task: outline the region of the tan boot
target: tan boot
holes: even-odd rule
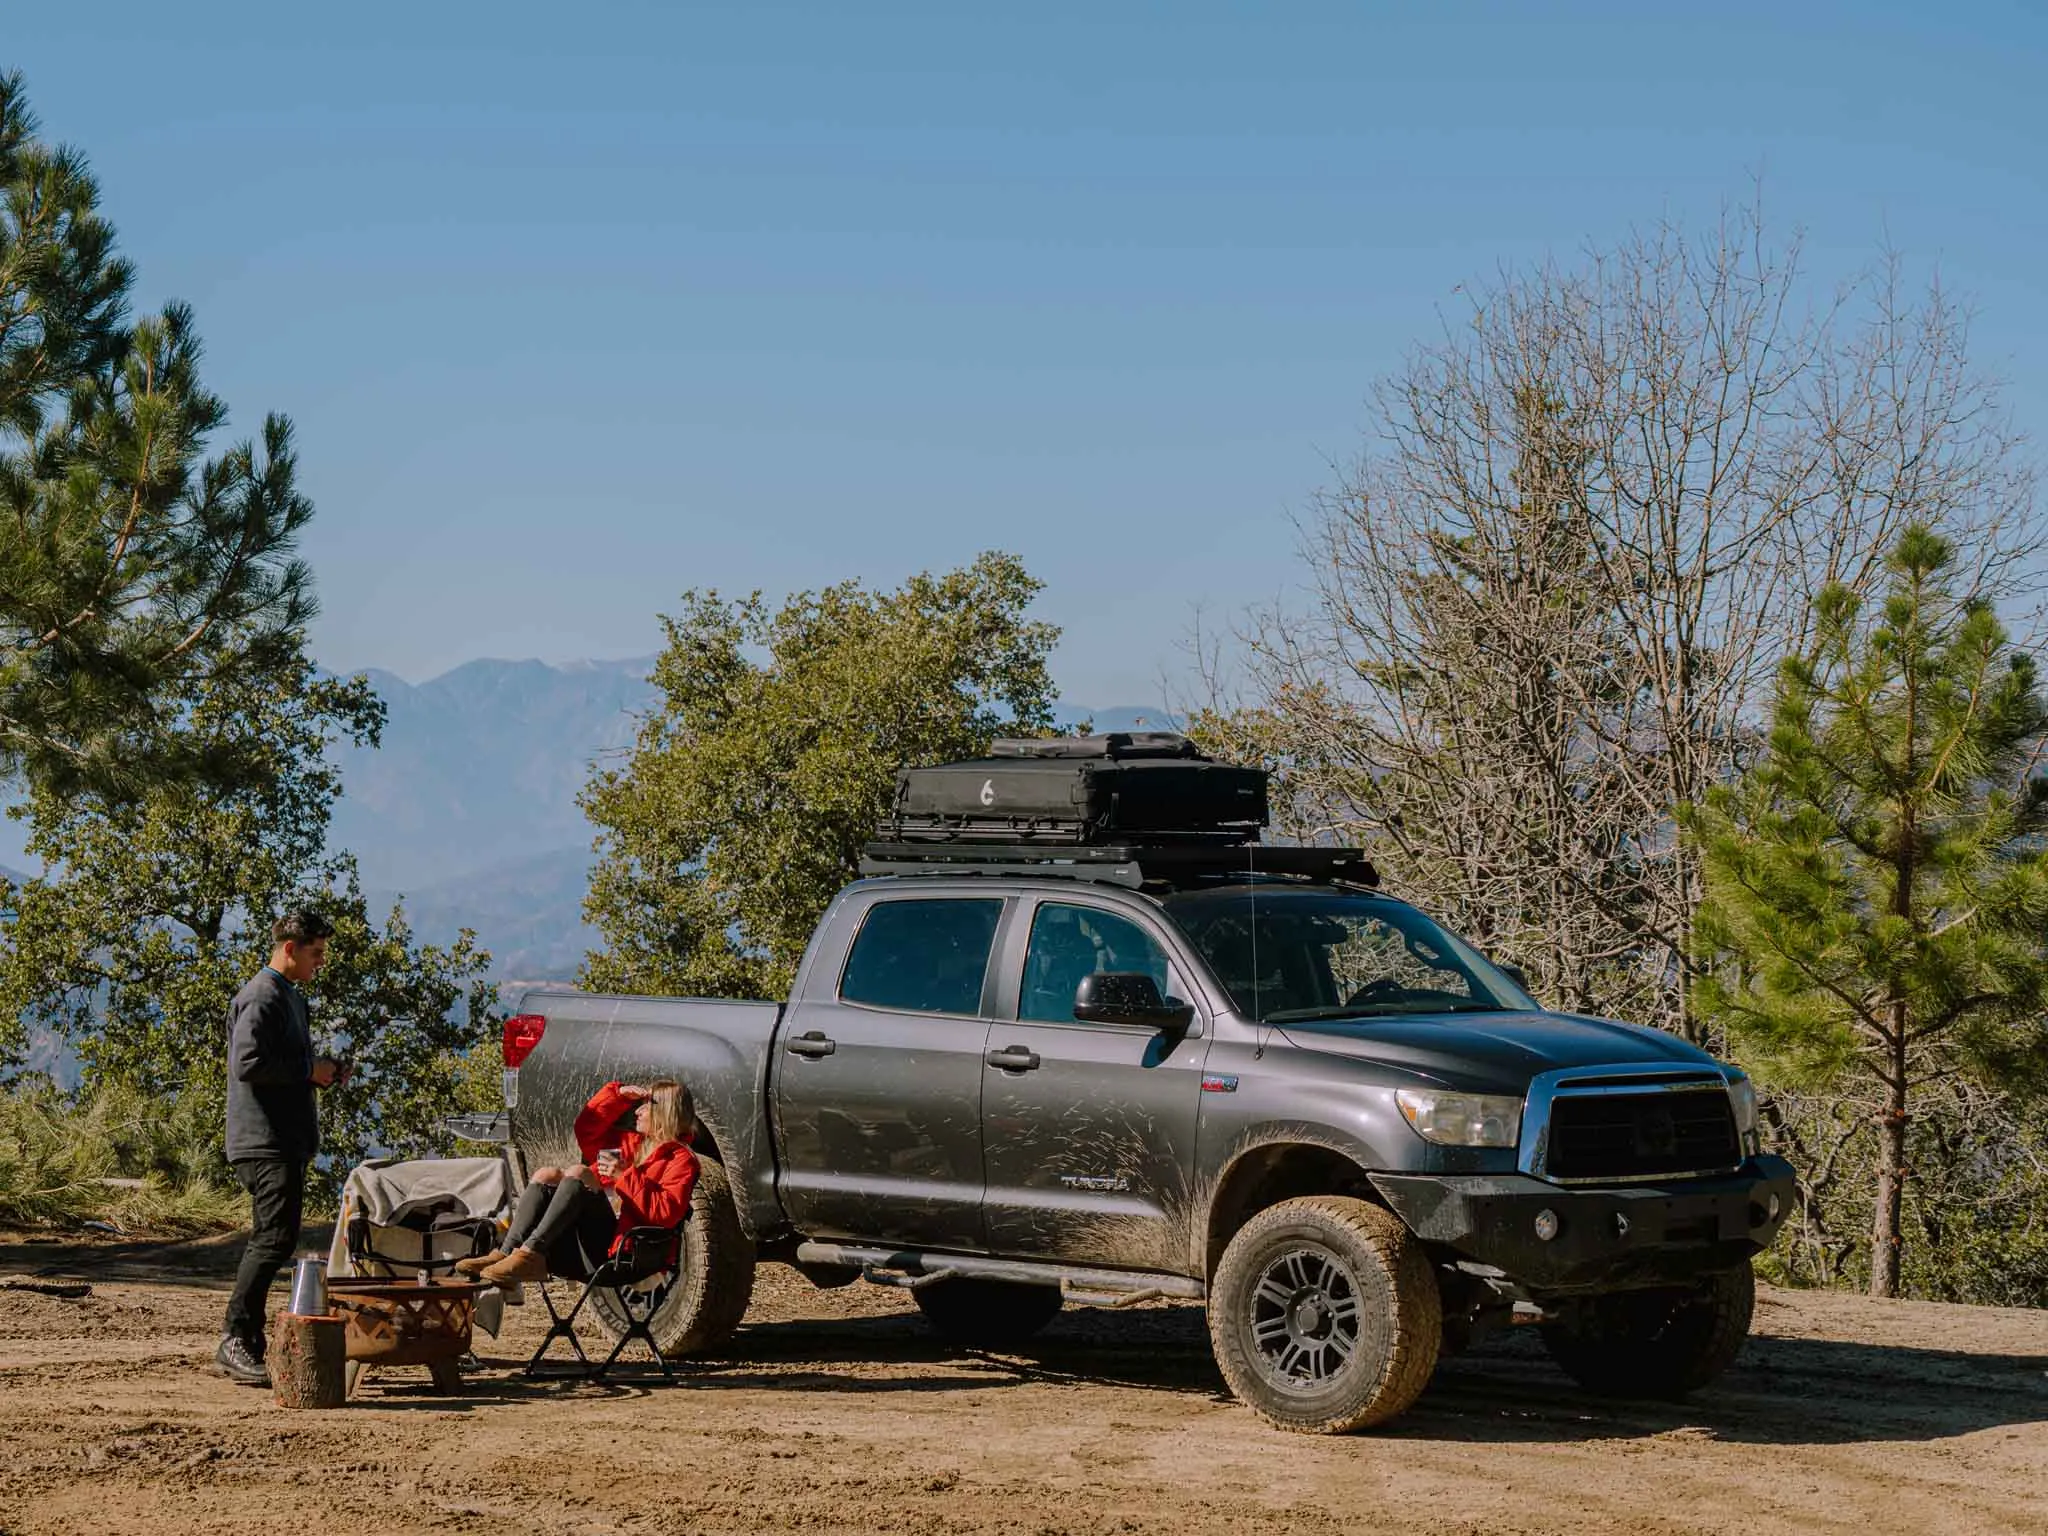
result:
[[[454,1268],[456,1274],[467,1279],[473,1279],[481,1275],[483,1271],[498,1263],[508,1255],[494,1250],[485,1254],[462,1258],[455,1263]]]
[[[546,1260],[538,1253],[522,1247],[483,1270],[479,1278],[493,1285],[504,1286],[524,1282],[541,1282],[550,1277]]]

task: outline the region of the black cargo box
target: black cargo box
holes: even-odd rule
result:
[[[1268,822],[1267,776],[1263,771],[1219,764],[1200,756],[1185,738],[1159,733],[1122,733],[1110,736],[997,742],[990,758],[899,771],[894,811],[882,830],[885,840],[901,842],[955,841],[1087,845],[1111,843],[1251,842]]]

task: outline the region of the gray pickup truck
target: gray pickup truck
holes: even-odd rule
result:
[[[532,992],[505,1027],[510,1154],[523,1168],[573,1157],[573,1115],[600,1082],[677,1075],[694,1091],[706,1166],[687,1233],[685,1276],[656,1325],[666,1351],[714,1348],[743,1318],[757,1259],[788,1262],[820,1287],[862,1279],[904,1287],[943,1337],[979,1348],[1019,1344],[1069,1302],[1112,1307],[1158,1298],[1202,1299],[1219,1369],[1238,1398],[1283,1429],[1336,1433],[1386,1421],[1415,1401],[1440,1356],[1492,1325],[1534,1323],[1560,1366],[1587,1388],[1620,1395],[1676,1396],[1714,1379],[1740,1350],[1754,1307],[1750,1259],[1770,1243],[1794,1197],[1791,1166],[1759,1151],[1755,1098],[1744,1074],[1660,1030],[1545,1010],[1516,978],[1413,906],[1384,894],[1357,853],[1274,848],[876,858],[821,919],[785,1004]]]

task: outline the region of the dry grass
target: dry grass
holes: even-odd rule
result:
[[[176,1099],[155,1098],[127,1090],[107,1089],[79,1102],[46,1086],[15,1085],[0,1095],[0,1225],[76,1224],[96,1218],[123,1230],[142,1228],[175,1235],[231,1228],[242,1218],[243,1195],[225,1182],[227,1169]]]

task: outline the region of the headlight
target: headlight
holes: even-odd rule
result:
[[[1512,1147],[1517,1145],[1523,1101],[1520,1097],[1466,1094],[1433,1090],[1399,1089],[1396,1094],[1397,1103],[1409,1124],[1426,1140],[1443,1145],[1481,1147]]]
[[[1747,1154],[1756,1152],[1760,1145],[1757,1097],[1752,1082],[1740,1072],[1731,1072],[1728,1077],[1728,1091],[1740,1145]]]

